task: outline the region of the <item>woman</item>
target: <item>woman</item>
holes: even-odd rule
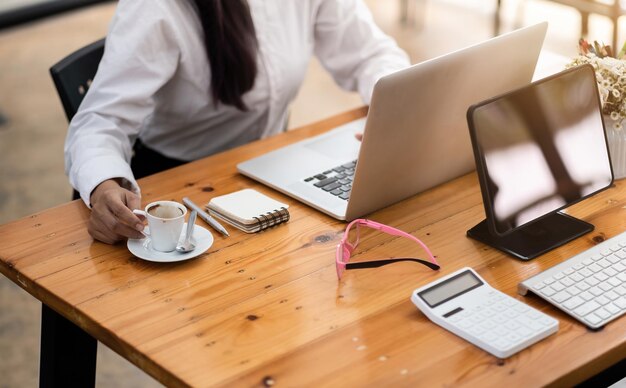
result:
[[[70,124],[65,147],[66,171],[73,186],[92,210],[88,230],[94,238],[110,244],[128,238],[140,238],[144,223],[130,210],[140,207],[140,191],[135,179],[279,132],[284,128],[289,104],[293,101],[304,78],[311,56],[315,54],[341,87],[359,92],[364,102],[368,104],[374,84],[381,76],[409,65],[408,57],[393,41],[376,27],[366,6],[358,0],[120,0],[106,40],[105,52],[97,74],[79,110]]]

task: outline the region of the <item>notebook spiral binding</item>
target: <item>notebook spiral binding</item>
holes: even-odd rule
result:
[[[259,222],[259,231],[286,222],[290,219],[290,215],[288,211],[285,207],[282,207],[273,211],[262,214],[257,217],[253,217]]]

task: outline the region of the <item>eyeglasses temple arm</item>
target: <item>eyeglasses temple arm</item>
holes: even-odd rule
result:
[[[374,268],[383,266],[389,264],[405,261],[417,262],[422,264],[434,270],[440,270],[440,265],[436,264],[429,261],[415,258],[394,258],[390,259],[377,260],[373,261],[361,262],[347,263],[345,268],[348,270],[351,269],[355,269]]]

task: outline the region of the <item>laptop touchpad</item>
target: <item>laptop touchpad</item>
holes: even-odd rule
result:
[[[336,132],[322,137],[305,144],[304,147],[327,156],[334,159],[348,160],[352,160],[357,158],[360,146],[360,142],[355,137],[355,131],[346,130],[346,131]]]

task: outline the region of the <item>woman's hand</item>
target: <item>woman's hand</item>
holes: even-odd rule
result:
[[[91,201],[92,209],[89,221],[88,228],[89,234],[95,239],[106,243],[111,244],[130,238],[141,238],[145,236],[141,232],[144,227],[142,220],[131,211],[140,207],[141,203],[140,197],[127,189],[122,188],[116,180],[111,179],[103,182],[95,188],[91,195]]]

